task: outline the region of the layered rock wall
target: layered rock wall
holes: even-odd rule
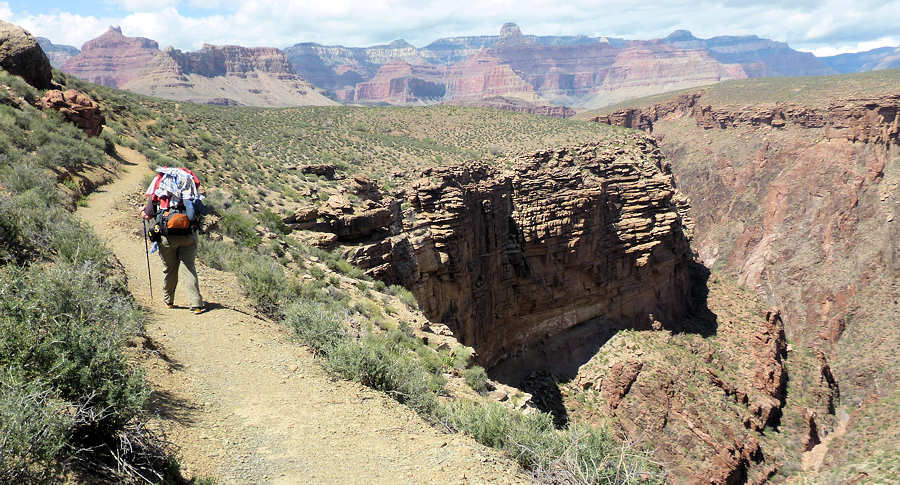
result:
[[[690,308],[688,269],[691,254],[677,206],[678,200],[668,168],[653,143],[635,135],[621,139],[537,153],[515,159],[512,170],[502,170],[480,163],[431,171],[409,191],[400,233],[348,252],[349,259],[383,280],[400,283],[412,290],[428,318],[448,325],[460,341],[477,349],[479,361],[487,367],[539,340],[549,338],[584,321],[595,320],[594,324],[615,327],[648,328],[673,324]]]

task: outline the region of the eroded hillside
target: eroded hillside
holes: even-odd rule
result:
[[[743,81],[692,92],[586,116],[600,121],[650,131],[670,158],[680,186],[691,198],[697,223],[696,247],[705,264],[726,272],[782,310],[787,334],[794,342],[794,352],[812,352],[832,367],[839,395],[824,401],[799,400],[804,410],[791,419],[804,423],[816,443],[846,424],[846,433],[830,442],[823,462],[808,466],[809,471],[840,480],[896,476],[898,463],[876,444],[896,438],[898,431],[892,424],[875,430],[871,420],[895,421],[898,391],[897,328],[900,294],[896,250],[900,147],[897,142],[900,131],[900,71],[881,72],[824,78]],[[822,373],[812,367],[810,380]]]

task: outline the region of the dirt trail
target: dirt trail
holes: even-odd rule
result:
[[[131,149],[117,147],[126,162],[118,180],[94,193],[77,213],[91,225],[125,267],[129,289],[148,314],[145,367],[154,391],[153,402],[169,439],[179,447],[184,476],[211,476],[223,483],[515,483],[527,481],[512,461],[462,435],[445,434],[422,421],[415,413],[380,393],[351,382],[331,380],[308,352],[292,340],[281,326],[255,318],[244,302],[234,276],[198,265],[202,292],[211,310],[198,316],[183,308],[167,309],[162,301],[161,266],[157,254],[150,255],[155,299],[150,302],[143,242],[137,213],[141,181],[151,172],[145,158]],[[179,287],[175,305],[187,305],[186,297]]]

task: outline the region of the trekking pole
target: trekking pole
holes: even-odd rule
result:
[[[144,240],[145,240],[145,253],[147,261],[148,277],[150,292],[151,301],[153,300],[152,287],[152,281],[149,254],[148,238],[147,233],[146,220],[142,219]]]

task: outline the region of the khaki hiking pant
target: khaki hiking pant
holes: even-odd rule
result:
[[[186,280],[189,303],[191,308],[203,307],[202,298],[199,289],[199,283],[195,265],[195,260],[197,253],[197,233],[189,235],[175,236],[163,236],[159,242],[159,253],[163,263],[164,281],[164,294],[165,302],[169,305],[174,305],[174,296],[179,277],[179,267],[182,262],[188,273]]]

